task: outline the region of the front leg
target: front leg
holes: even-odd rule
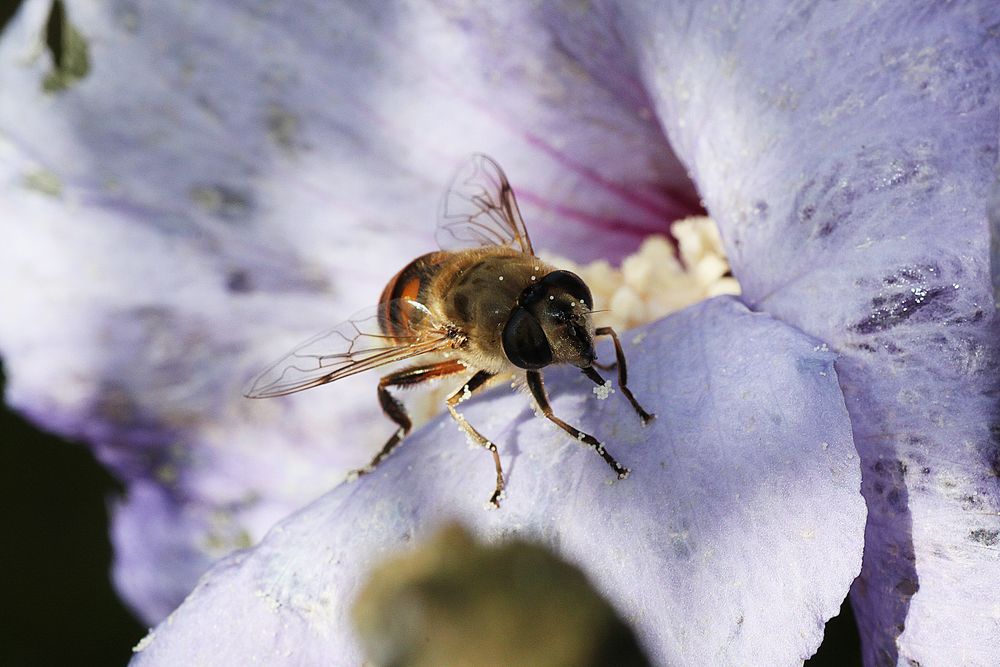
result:
[[[554,415],[550,405],[545,391],[541,373],[537,371],[527,371],[526,375],[528,386],[538,406],[546,417],[576,439],[590,445],[604,459],[621,480],[627,477],[629,473],[628,469],[620,465],[606,449],[603,444],[594,437],[570,425]]]
[[[639,404],[630,390],[627,385],[627,370],[626,361],[623,350],[616,332],[610,327],[602,327],[595,330],[596,336],[608,335],[612,338],[615,350],[618,369],[618,378],[621,391],[625,395],[640,418],[643,425],[655,418],[655,414],[651,414],[645,411]],[[603,384],[603,379],[598,383],[599,376],[594,370],[592,374],[587,374],[590,378],[599,384]],[[588,369],[584,369],[585,375]]]

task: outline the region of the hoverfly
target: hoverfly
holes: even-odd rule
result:
[[[436,235],[441,250],[417,257],[388,282],[376,307],[306,341],[263,372],[252,383],[244,395],[250,398],[276,397],[325,384],[367,370],[412,358],[417,363],[381,377],[376,391],[383,412],[399,427],[368,465],[354,474],[370,473],[410,432],[412,424],[402,403],[388,391],[448,376],[466,374],[466,378],[446,400],[447,409],[460,428],[474,441],[492,453],[497,482],[489,504],[498,508],[505,484],[497,445],[477,431],[457,409],[460,403],[497,380],[523,373],[526,385],[542,414],[570,435],[592,447],[622,480],[629,474],[596,438],[574,427],[553,414],[543,383],[542,369],[553,364],[573,364],[600,387],[608,386],[595,368],[594,336],[610,336],[614,344],[619,386],[644,425],[654,417],[642,408],[627,386],[626,360],[617,334],[611,327],[594,328],[591,318],[593,302],[590,290],[578,275],[547,265],[534,252],[512,189],[502,169],[491,157],[476,153],[456,175],[443,200]]]

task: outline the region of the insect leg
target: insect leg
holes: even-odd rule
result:
[[[590,379],[599,386],[604,386],[606,383],[603,377],[595,370],[593,366],[597,366],[597,364],[594,364],[590,367],[586,367],[581,369],[582,373]],[[605,366],[601,368],[606,369]]]
[[[412,423],[402,403],[388,392],[388,387],[406,387],[437,378],[466,371],[466,367],[457,361],[447,361],[428,365],[414,366],[391,373],[381,378],[378,387],[379,401],[384,413],[396,423],[399,427],[368,465],[352,472],[348,477],[353,478],[372,472],[377,465],[390,454],[412,427]]]
[[[469,381],[460,387],[447,398],[447,406],[453,418],[462,430],[478,444],[490,451],[494,460],[496,472],[496,484],[494,492],[489,501],[492,506],[499,508],[499,501],[503,494],[505,484],[503,476],[501,464],[496,445],[477,431],[456,408],[457,404],[470,397],[472,393],[486,384],[493,378],[495,374],[480,370]]]
[[[596,329],[596,336],[609,335],[613,340],[618,368],[618,379],[621,390],[639,416],[643,425],[645,425],[655,417],[655,414],[651,414],[645,411],[639,404],[630,390],[627,385],[627,369],[625,356],[617,334],[612,327],[603,327]],[[591,375],[587,376],[594,379]]]
[[[570,425],[554,415],[545,392],[542,376],[539,371],[527,371],[527,384],[536,402],[546,418],[550,420],[576,439],[589,445],[604,459],[615,472],[619,479],[624,479],[629,473],[628,469],[620,465],[606,449],[603,444],[594,437]]]

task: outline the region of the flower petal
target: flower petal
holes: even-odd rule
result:
[[[498,512],[483,509],[493,486],[493,466],[482,448],[465,446],[453,422],[445,415],[412,436],[371,475],[341,486],[275,528],[259,546],[228,559],[208,573],[185,603],[151,634],[135,664],[245,664],[251,657],[269,664],[360,661],[347,616],[371,563],[429,534],[444,520],[457,519],[491,541],[515,534],[543,541],[580,566],[633,626],[657,664],[796,664],[813,653],[820,643],[825,621],[836,612],[860,565],[865,508],[859,492],[860,472],[831,354],[809,338],[767,316],[751,313],[730,297],[699,304],[626,338],[634,392],[659,415],[645,430],[621,394],[597,402],[585,380],[568,368],[548,374],[555,412],[569,422],[608,438],[608,450],[633,469],[629,478],[618,482],[598,456],[525,408],[523,397],[502,390],[462,405],[469,421],[498,442],[508,477],[507,497]]]
[[[555,247],[576,259],[619,255],[636,247],[643,235],[700,206],[628,67],[628,53],[598,15],[492,3],[468,13],[438,2],[374,9],[367,3],[309,2],[263,9],[252,3],[66,3],[66,17],[86,51],[88,66],[47,86],[56,63],[43,42],[50,1],[28,0],[0,37],[0,231],[0,289],[5,305],[0,331],[10,402],[47,428],[92,442],[98,455],[130,488],[116,527],[119,580],[129,601],[151,622],[179,602],[205,564],[260,537],[274,521],[322,493],[367,459],[388,435],[368,380],[347,381],[335,392],[253,404],[238,394],[248,376],[302,338],[336,324],[374,301],[392,273],[433,244],[436,203],[459,157],[477,149],[491,152],[505,165],[519,193],[537,248]],[[142,570],[173,573],[153,578],[120,569],[142,563]]]
[[[997,158],[998,107],[1000,103],[1000,12],[996,3],[986,1],[946,5],[889,4],[878,8],[815,4],[750,7],[737,3],[649,8],[632,17],[651,88],[675,146],[693,173],[722,234],[747,302],[827,342],[842,355],[837,365],[862,460],[863,490],[870,510],[863,571],[851,594],[863,636],[866,664],[1000,664],[998,588],[1000,584],[1000,500],[997,402],[998,323],[990,292],[986,206]]]

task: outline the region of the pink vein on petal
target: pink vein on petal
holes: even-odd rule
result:
[[[636,190],[623,186],[604,177],[591,168],[577,163],[538,135],[518,126],[497,110],[496,105],[470,95],[466,89],[457,85],[452,76],[445,73],[434,62],[408,51],[405,56],[410,59],[417,58],[428,78],[442,88],[448,99],[457,99],[464,102],[473,110],[492,120],[515,136],[520,136],[527,144],[536,148],[570,171],[577,173],[585,179],[640,209],[657,217],[668,223],[691,212],[684,204],[685,197],[678,196],[676,206],[665,206],[663,202],[639,194]],[[606,229],[619,227],[608,227],[606,219],[566,210],[566,216],[599,224]],[[383,125],[392,126],[392,120],[371,109]],[[674,194],[674,188],[666,187],[662,189],[669,197]],[[402,44],[391,43],[387,44],[402,52]],[[622,221],[623,227],[635,229],[630,225]],[[440,150],[429,151],[440,155]],[[645,234],[645,230],[635,232]]]
[[[544,210],[549,210],[563,217],[583,222],[602,230],[628,233],[643,237],[651,233],[650,229],[637,225],[622,218],[614,218],[592,214],[564,204],[556,203],[529,190],[519,188],[517,194],[519,199],[524,202],[533,204]],[[665,222],[663,231],[669,236],[669,230]]]
[[[447,94],[448,98],[461,100],[514,135],[522,137],[527,144],[536,148],[553,159],[565,168],[580,175],[594,184],[643,210],[669,222],[677,218],[676,209],[669,208],[651,198],[641,196],[638,192],[607,179],[594,170],[575,162],[538,135],[517,126],[495,108],[495,104],[483,101],[472,96],[463,88],[455,85],[452,79],[443,75],[439,68],[424,59],[425,70],[431,75],[429,79],[437,82]]]
[[[672,217],[672,211],[658,202],[642,196],[634,190],[608,180],[592,169],[576,163],[563,153],[534,133],[524,131],[523,135],[528,144],[537,148],[554,159],[564,167],[579,174],[599,186],[641,209],[670,221]]]

